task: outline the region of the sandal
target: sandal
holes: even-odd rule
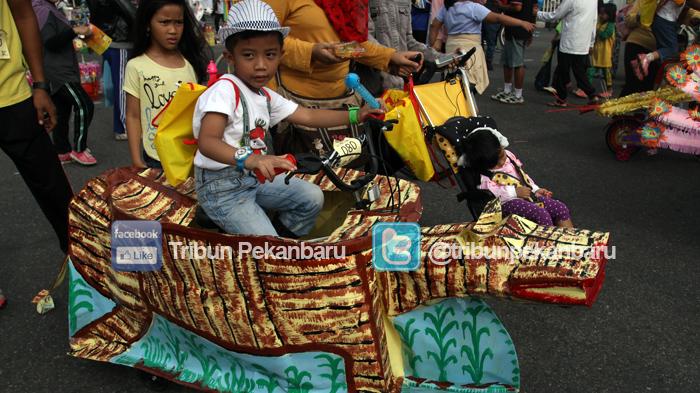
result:
[[[557,100],[552,102],[547,103],[548,106],[564,108],[568,107],[568,103],[565,101],[561,100]]]
[[[588,97],[587,94],[581,89],[579,88],[575,90],[574,89],[573,94],[576,96],[580,98],[584,98],[584,99]]]

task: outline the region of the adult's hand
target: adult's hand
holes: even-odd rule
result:
[[[523,28],[530,33],[531,33],[535,30],[536,26],[535,24],[526,21],[522,21],[521,26]]]
[[[312,61],[318,62],[324,64],[335,64],[344,62],[346,60],[336,56],[334,52],[334,48],[336,44],[328,43],[317,43],[313,45],[312,52]]]
[[[37,114],[38,123],[44,127],[47,131],[51,131],[55,127],[57,118],[56,109],[50,97],[46,91],[41,89],[35,89],[33,95],[33,101]]]
[[[88,37],[92,35],[92,29],[90,25],[84,25],[80,26],[77,26],[73,28],[73,30],[77,36],[78,35]]]
[[[421,67],[423,62],[421,53],[413,51],[407,51],[403,52],[395,52],[392,56],[390,60],[390,65],[392,69],[392,73],[404,77],[414,72],[417,72]],[[415,56],[421,55],[421,60],[417,62],[410,59],[417,57]]]

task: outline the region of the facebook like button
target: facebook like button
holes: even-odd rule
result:
[[[372,229],[373,257],[373,265],[376,270],[381,271],[414,271],[419,268],[421,255],[420,251],[421,241],[420,226],[416,223],[399,222],[391,223],[383,223],[375,223]]]
[[[111,248],[112,267],[118,271],[157,271],[161,269],[162,263],[162,231],[161,224],[157,221],[119,221],[113,221],[111,233]]]

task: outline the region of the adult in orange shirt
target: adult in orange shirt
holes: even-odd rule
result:
[[[367,0],[266,0],[275,12],[282,25],[290,27],[291,31],[284,43],[284,54],[279,70],[284,87],[297,94],[312,98],[320,98],[337,97],[345,93],[344,79],[349,71],[350,61],[336,56],[333,50],[334,44],[341,42],[357,41],[365,51],[355,61],[386,72],[392,67],[398,74],[406,74],[419,68],[420,64],[409,60],[419,52],[400,52],[369,41],[366,28],[368,21]],[[365,27],[355,32],[348,29],[351,25]]]
[[[367,0],[265,0],[273,9],[282,25],[291,28],[290,34],[285,38],[282,61],[278,69],[278,81],[271,86],[288,98],[302,105],[332,109],[344,106],[359,106],[361,100],[356,94],[349,92],[344,83],[345,76],[350,72],[350,59],[337,57],[334,48],[337,43],[356,41],[364,51],[354,60],[372,68],[405,76],[419,69],[422,64],[409,60],[420,53],[410,51],[402,52],[368,41],[368,26],[369,20]],[[357,129],[305,130],[301,133],[283,135],[286,125],[281,125],[275,144],[276,153],[309,151],[320,153],[329,150],[332,146],[331,134],[357,135]]]

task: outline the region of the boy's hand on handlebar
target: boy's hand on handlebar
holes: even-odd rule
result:
[[[387,110],[384,102],[382,99],[377,99],[381,106],[379,109],[375,109],[367,104],[360,108],[358,115],[360,123],[365,122],[368,117],[373,116],[380,116],[384,114]]]
[[[244,164],[245,168],[251,170],[258,170],[260,174],[270,181],[274,180],[275,174],[275,169],[278,168],[283,169],[286,171],[294,171],[298,168],[294,165],[283,156],[282,156],[252,154],[245,160]]]

